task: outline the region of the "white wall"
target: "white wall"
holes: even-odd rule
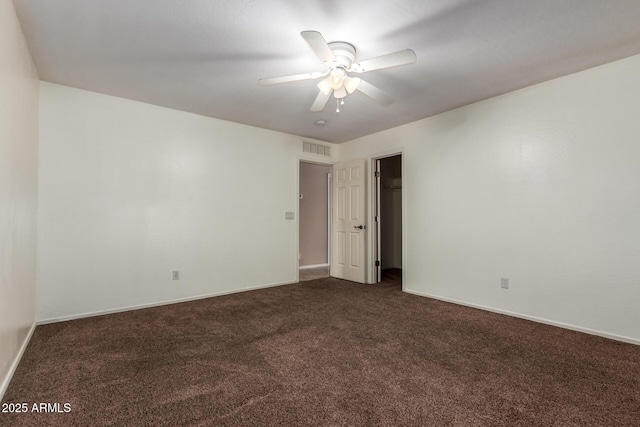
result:
[[[640,119],[640,55],[508,94],[343,144],[340,151],[343,160],[404,149],[405,247],[405,290],[415,293],[511,313],[640,343]],[[500,277],[510,278],[510,290],[500,289]]]
[[[297,211],[298,157],[302,150],[302,140],[298,137],[48,83],[41,83],[40,154],[38,320],[45,321],[205,295],[211,295],[270,285],[295,282],[297,275],[297,221],[285,221],[285,211]],[[172,281],[171,270],[180,270],[180,281]]]
[[[0,0],[0,301],[0,400],[5,391],[13,371],[26,344],[35,321],[36,253],[36,231],[38,120],[38,77],[16,16],[11,0]]]

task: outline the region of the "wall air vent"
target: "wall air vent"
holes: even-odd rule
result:
[[[331,155],[330,151],[330,147],[314,143],[303,141],[303,152],[322,156],[330,157]]]

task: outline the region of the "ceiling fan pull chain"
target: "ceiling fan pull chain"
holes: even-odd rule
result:
[[[337,106],[336,112],[339,113],[340,111],[339,104],[340,106],[339,99],[336,98],[336,102]]]

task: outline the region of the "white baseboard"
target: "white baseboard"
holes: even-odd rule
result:
[[[329,267],[329,264],[327,263],[323,264],[309,265],[302,266],[298,266],[300,270],[305,269],[320,268],[325,267]]]
[[[546,319],[495,308],[467,302],[450,298],[419,292],[414,290],[404,289],[405,292],[419,296],[431,298],[442,301],[470,307],[506,315],[562,328],[615,340],[632,344],[640,345],[640,340],[635,338],[618,335],[591,329]]]
[[[0,401],[2,401],[5,393],[16,370],[27,347],[34,332],[36,327],[36,323],[34,322],[24,340],[15,358],[8,371],[6,376],[0,385]]]
[[[213,297],[238,293],[265,288],[274,287],[298,283],[295,281],[280,282],[228,291],[217,292],[213,293],[160,301],[156,302],[110,309],[58,317],[38,320],[36,325],[41,325],[66,321],[84,318],[142,309],[167,305],[191,301]]]

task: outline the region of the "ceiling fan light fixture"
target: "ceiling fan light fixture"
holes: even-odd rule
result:
[[[334,97],[337,99],[341,99],[347,96],[347,92],[345,88],[342,86],[334,90]]]
[[[342,87],[346,74],[344,69],[339,67],[335,67],[331,72],[329,78],[329,83],[332,89],[336,90]]]
[[[356,77],[354,78],[346,76],[344,80],[344,87],[348,93],[348,94],[352,94],[358,87],[361,81],[361,79]]]

